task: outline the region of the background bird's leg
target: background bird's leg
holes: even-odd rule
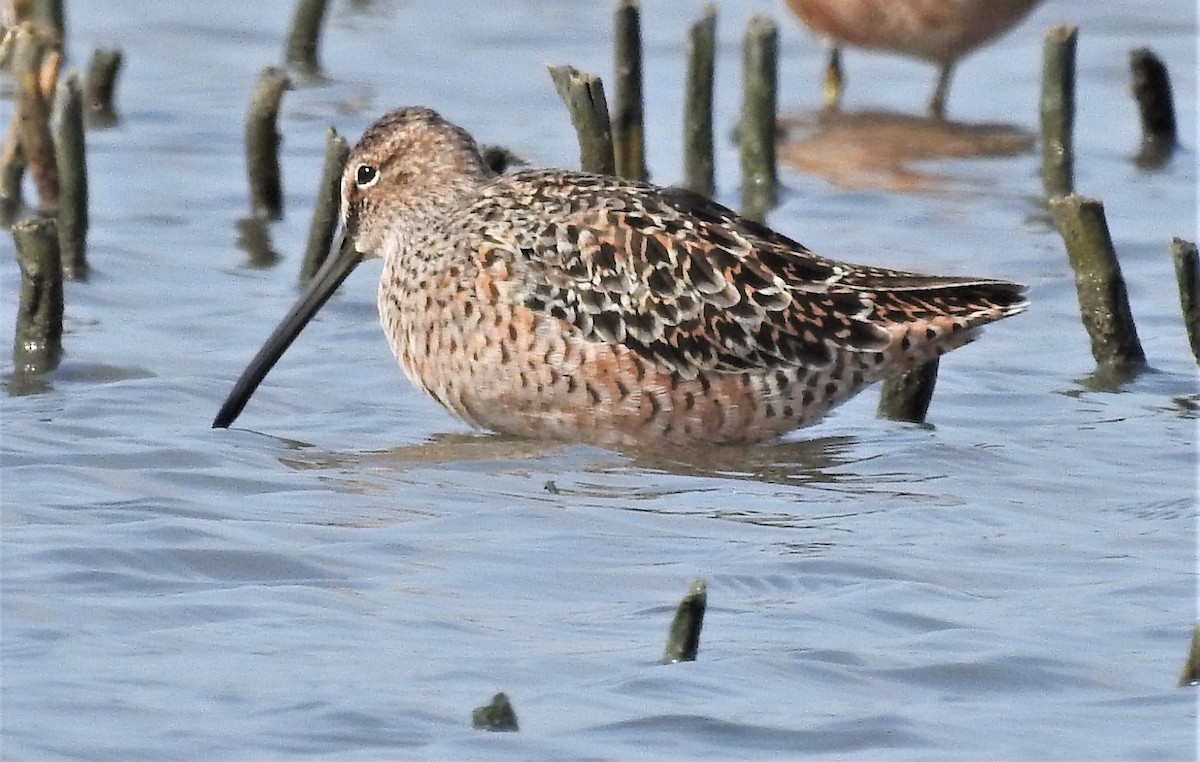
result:
[[[845,82],[842,69],[840,48],[835,45],[830,45],[827,61],[823,76],[822,89],[823,100],[826,108],[832,110],[839,110]]]
[[[928,111],[931,118],[942,119],[945,115],[945,105],[953,69],[953,63],[948,63],[941,66],[936,86],[928,105]]]

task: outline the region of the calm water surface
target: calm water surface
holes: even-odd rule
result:
[[[1023,28],[962,66],[949,101],[954,118],[1035,128],[1041,30],[1063,19],[1081,23],[1078,188],[1105,201],[1152,370],[1114,394],[1087,386],[1091,362],[1062,245],[1038,202],[1037,157],[938,163],[949,185],[925,195],[840,190],[817,178],[785,173],[786,197],[769,222],[821,252],[859,262],[1012,278],[1031,284],[1032,308],[944,361],[928,427],[874,420],[875,391],[777,446],[652,458],[588,448],[533,445],[473,433],[416,393],[394,366],[374,317],[374,265],[361,268],[271,375],[232,432],[207,428],[235,376],[292,300],[327,125],[354,137],[381,112],[403,103],[435,106],[488,142],[507,144],[539,165],[574,165],[574,136],[543,67],[560,61],[608,75],[609,3],[334,3],[322,59],[334,81],[286,94],[282,118],[288,218],[268,228],[278,262],[266,267],[237,246],[237,222],[248,210],[242,164],[242,115],[258,69],[278,60],[291,3],[69,2],[69,59],[77,66],[100,44],[124,48],[119,128],[89,134],[92,191],[91,282],[67,285],[67,358],[45,394],[3,399],[1,748],[7,760],[339,759],[1195,759],[1195,691],[1174,687],[1196,617],[1196,365],[1186,347],[1166,238],[1196,236],[1195,8],[1190,2],[1045,4]],[[645,4],[650,170],[661,183],[678,180],[683,33],[702,3],[649,0]],[[740,30],[752,10],[781,19],[781,104],[796,113],[816,104],[821,50],[772,2],[722,3],[717,118],[726,137],[736,117]],[[1128,93],[1127,51],[1148,43],[1171,65],[1186,151],[1160,172],[1135,168],[1138,122]],[[916,63],[850,52],[848,108],[920,109],[934,72]],[[657,666],[673,605],[695,577],[708,581],[710,601],[698,662]],[[470,729],[470,711],[500,689],[514,700],[522,732],[494,735]],[[1,347],[9,347],[18,281],[7,236],[0,238]],[[736,153],[720,142],[720,200],[737,204]]]

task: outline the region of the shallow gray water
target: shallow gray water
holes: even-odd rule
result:
[[[788,193],[770,223],[831,257],[933,271],[995,275],[1030,283],[1033,308],[944,360],[928,428],[874,419],[874,391],[780,445],[654,461],[592,448],[539,446],[473,434],[411,388],[394,365],[374,318],[374,266],[361,267],[274,371],[232,432],[207,428],[235,375],[291,303],[327,124],[353,137],[382,112],[401,103],[435,106],[488,142],[506,144],[542,165],[574,165],[574,134],[543,69],[551,61],[609,73],[607,2],[334,3],[322,59],[334,82],[286,95],[282,122],[288,219],[269,228],[279,263],[256,269],[236,244],[236,221],[247,212],[240,140],[245,102],[260,67],[278,60],[291,3],[69,2],[69,55],[78,64],[99,44],[124,48],[120,128],[88,135],[92,184],[91,282],[67,285],[67,358],[47,394],[3,399],[1,741],[4,759],[732,759],[817,757],[875,759],[1195,759],[1195,692],[1174,687],[1195,619],[1197,368],[1187,349],[1165,238],[1195,235],[1195,18],[1191,3],[1050,2],[1006,41],[967,60],[950,95],[954,118],[1035,127],[1041,30],[1062,19],[1081,23],[1077,187],[1104,200],[1152,370],[1115,394],[1086,387],[1092,364],[1064,251],[1039,206],[1036,157],[940,163],[952,187],[932,196],[839,191],[819,179],[784,173]],[[701,2],[646,0],[650,170],[661,183],[677,180],[682,37]],[[740,33],[749,11],[773,13],[782,22],[782,105],[797,112],[815,105],[821,50],[772,2],[722,5],[718,116],[725,135],[736,117]],[[1171,65],[1186,150],[1161,172],[1136,169],[1137,117],[1127,93],[1127,49],[1149,43]],[[919,109],[933,79],[928,66],[851,52],[848,108]],[[708,581],[710,606],[696,663],[657,665],[674,604],[694,577]],[[500,689],[513,698],[522,732],[496,735],[470,729],[470,711]],[[7,237],[0,239],[1,346],[9,346],[18,280]],[[736,153],[720,144],[720,200],[736,205]]]

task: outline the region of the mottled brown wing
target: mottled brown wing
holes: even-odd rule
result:
[[[703,370],[727,371],[828,366],[837,350],[880,351],[889,342],[886,324],[917,319],[925,306],[936,310],[933,299],[921,300],[922,293],[964,282],[873,268],[862,268],[818,257],[799,244],[693,192],[637,184],[585,185],[574,177],[576,192],[565,212],[543,226],[537,244],[522,249],[525,274],[517,290],[527,307],[571,323],[591,340],[622,344],[669,370],[688,378]],[[916,302],[888,290],[913,290]]]

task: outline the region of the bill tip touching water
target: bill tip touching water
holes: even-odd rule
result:
[[[367,257],[383,259],[377,302],[381,324],[398,363],[414,384],[473,426],[510,434],[618,446],[754,442],[807,425],[873,382],[905,372],[973,339],[980,327],[1025,309],[1024,287],[1004,280],[925,275],[834,261],[695,193],[582,172],[536,169],[496,176],[487,168],[471,135],[427,108],[394,109],[370,127],[352,151],[342,179],[343,242],[244,371],[213,422],[215,428],[232,424],[270,368],[356,265]]]

